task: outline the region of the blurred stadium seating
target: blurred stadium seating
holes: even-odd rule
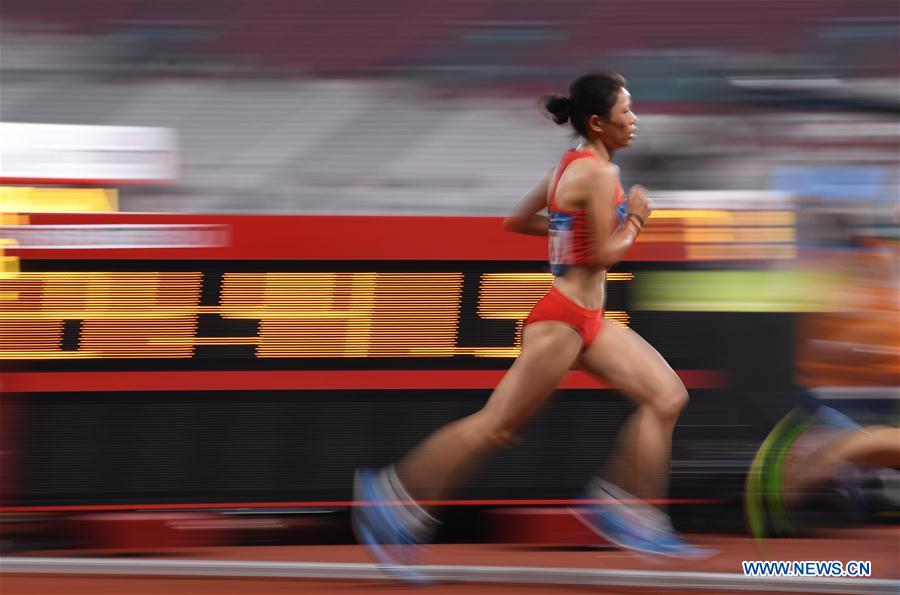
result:
[[[769,188],[779,164],[822,161],[823,144],[837,149],[825,161],[846,161],[848,148],[862,149],[865,163],[896,165],[897,135],[892,132],[872,143],[872,131],[893,120],[876,112],[840,115],[843,133],[836,148],[828,113],[811,116],[779,108],[830,102],[826,107],[842,109],[866,96],[880,108],[900,105],[894,89],[900,64],[894,2],[881,0],[812,2],[776,0],[731,3],[725,11],[712,0],[615,2],[575,0],[546,4],[496,0],[461,0],[457,2],[236,0],[217,2],[84,1],[75,5],[53,1],[9,0],[3,3],[2,121],[157,126],[177,129],[184,157],[182,178],[172,187],[123,191],[119,206],[128,211],[347,213],[502,214],[569,142],[567,132],[547,124],[533,109],[536,96],[549,90],[562,91],[573,74],[595,67],[617,67],[630,77],[641,121],[641,141],[620,159],[628,183],[639,181],[656,190]],[[846,77],[851,83],[839,97],[771,91],[764,81],[794,81],[806,77]],[[882,197],[896,192],[896,176],[887,175]],[[756,81],[750,88],[733,84],[743,76]],[[775,99],[774,111],[758,107]]]

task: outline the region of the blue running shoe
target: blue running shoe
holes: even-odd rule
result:
[[[657,555],[667,555],[668,549],[652,541],[652,532],[632,520],[626,519],[621,510],[613,510],[625,506],[613,502],[606,504],[593,503],[588,496],[582,506],[570,509],[575,517],[594,532],[608,541],[622,548],[644,554]]]
[[[598,480],[592,490],[595,494],[587,493],[583,507],[572,509],[572,513],[584,524],[597,534],[617,546],[647,555],[686,558],[704,558],[716,554],[714,550],[691,545],[682,539],[673,529],[667,515],[645,504],[621,502],[619,498],[630,500],[637,499],[625,492],[609,484]],[[606,494],[601,503],[596,502],[598,493]]]
[[[674,529],[661,529],[657,531],[656,535],[651,538],[659,555],[678,558],[699,560],[708,558],[718,553],[715,549],[693,545],[684,540]]]
[[[413,585],[424,586],[433,584],[433,580],[425,573],[413,567],[419,562],[424,544],[405,527],[398,516],[391,498],[382,489],[378,472],[368,469],[360,469],[355,473],[354,490],[354,498],[357,504],[352,511],[352,526],[358,541],[365,546],[370,555],[379,567],[389,576]]]

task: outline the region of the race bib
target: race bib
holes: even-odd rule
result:
[[[574,216],[566,213],[551,212],[549,219],[549,261],[552,274],[556,276],[563,276],[572,262],[572,239]]]

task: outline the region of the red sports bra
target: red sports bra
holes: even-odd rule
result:
[[[570,266],[590,263],[592,259],[591,235],[586,220],[586,210],[572,210],[560,209],[556,204],[555,195],[560,180],[567,167],[574,161],[581,158],[596,158],[596,154],[585,150],[580,151],[572,150],[565,153],[561,159],[549,195],[548,205],[549,221],[549,259],[551,271],[554,276],[563,276]],[[615,227],[624,219],[624,194],[621,185],[617,185],[616,210],[613,214]]]

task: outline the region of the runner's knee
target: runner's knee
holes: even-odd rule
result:
[[[675,421],[687,405],[689,401],[689,396],[684,386],[680,382],[676,385],[668,388],[658,393],[657,396],[648,403],[651,408],[656,414],[665,419]]]

